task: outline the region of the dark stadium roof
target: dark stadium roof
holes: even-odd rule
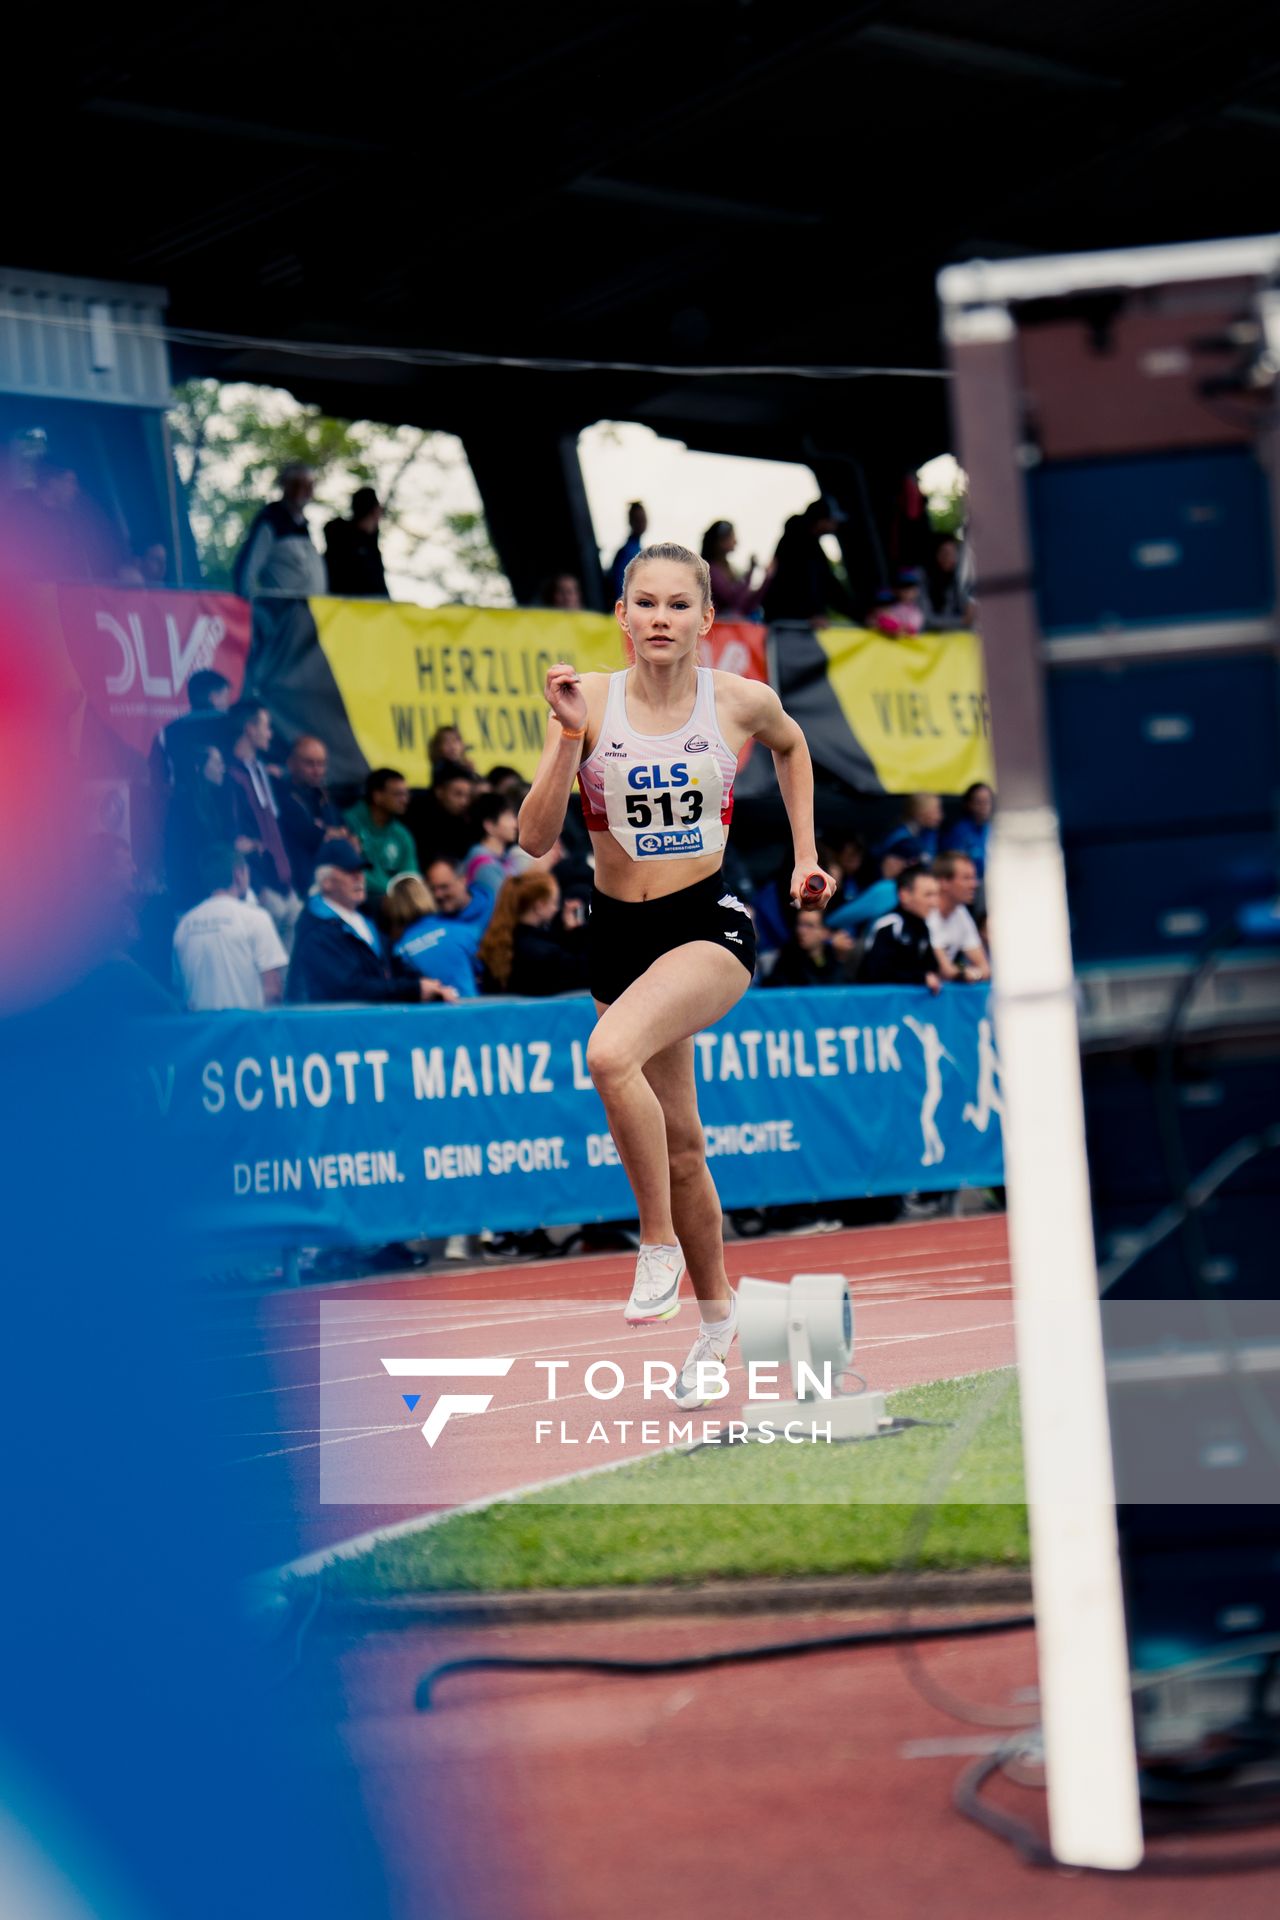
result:
[[[338,412],[449,427],[475,438],[484,419],[536,439],[606,416],[636,418],[703,447],[822,461],[824,449],[912,463],[946,445],[945,391],[939,381],[774,379],[419,366],[361,356],[360,348],[402,347],[649,363],[939,365],[935,272],[948,261],[1265,231],[1275,226],[1280,134],[1280,37],[1271,0],[1078,0],[1070,7],[978,0],[847,6],[728,0],[631,10],[551,3],[535,7],[175,8],[149,30],[124,11],[68,29],[62,16],[29,7],[7,33],[11,154],[3,253],[13,265],[167,286],[174,326],[354,347],[338,359],[300,358],[271,345],[183,347],[176,369],[280,382]]]

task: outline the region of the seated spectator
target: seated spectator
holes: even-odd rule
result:
[[[890,636],[914,635],[924,630],[927,609],[924,600],[924,575],[921,569],[908,567],[898,570],[894,591],[877,595],[877,606],[868,623],[877,631]]]
[[[463,874],[469,887],[486,889],[496,896],[506,879],[526,871],[531,859],[518,846],[518,816],[516,804],[504,794],[489,791],[478,796],[471,809],[470,820],[475,840],[464,861]]]
[[[938,884],[927,869],[916,863],[899,872],[896,882],[897,908],[875,922],[857,972],[858,985],[904,985],[927,986],[932,993],[940,992],[941,971],[929,932],[928,915],[937,908]]]
[[[639,555],[643,547],[643,537],[648,527],[647,512],[642,502],[634,501],[628,508],[628,537],[616,552],[610,570],[609,578],[611,595],[615,601],[622,598],[624,573],[631,560]]]
[[[942,850],[963,853],[974,863],[980,886],[985,878],[985,865],[990,824],[994,806],[994,796],[991,787],[985,783],[978,782],[971,785],[963,795],[960,815],[943,831]]]
[[[513,803],[518,807],[528,789],[528,784],[516,768],[499,764],[491,768],[485,777],[485,783],[495,791],[508,792],[513,798]]]
[[[585,946],[585,918],[581,901],[567,902],[563,933],[556,927],[561,911],[560,889],[553,875],[535,871],[505,880],[478,951],[484,992],[540,997],[585,989],[588,983],[588,964]]]
[[[458,726],[447,724],[437,728],[428,742],[428,761],[433,770],[442,762],[450,762],[462,767],[474,780],[479,777]]]
[[[415,794],[409,816],[409,825],[417,846],[419,868],[424,871],[429,861],[438,857],[460,862],[472,846],[474,839],[469,813],[476,791],[476,781],[469,769],[461,763],[445,760],[432,767],[432,788],[425,794]]]
[[[258,510],[236,558],[233,578],[235,591],[247,599],[261,593],[278,597],[308,598],[325,594],[328,585],[323,560],[313,542],[304,512],[314,495],[314,470],[304,463],[291,463],[281,470],[279,480],[282,497]]]
[[[757,618],[765,592],[773,578],[775,562],[767,571],[759,587],[754,589],[750,583],[759,563],[754,555],[749,560],[745,576],[739,577],[730,565],[729,556],[737,547],[737,535],[731,522],[719,521],[708,528],[703,538],[701,553],[709,568],[712,599],[718,619],[743,621]]]
[[[202,670],[192,674],[187,684],[189,711],[177,717],[158,733],[151,749],[150,764],[152,781],[172,787],[181,776],[195,773],[202,762],[204,750],[209,744],[224,745],[226,731],[225,716],[231,704],[231,684],[225,676],[213,670]]]
[[[953,852],[940,855],[933,864],[932,871],[938,883],[939,903],[928,917],[931,940],[939,959],[943,979],[950,980],[984,981],[990,978],[990,965],[979,931],[970,909],[977,893],[978,879],[975,865],[965,855]]]
[[[347,840],[333,840],[315,874],[315,888],[300,919],[286,985],[286,999],[296,1003],[359,1002],[381,1004],[458,999],[457,991],[440,981],[413,972],[386,951],[381,935],[360,909],[364,903],[366,863],[363,853]]]
[[[251,881],[257,900],[270,914],[287,949],[291,946],[293,928],[303,906],[296,891],[281,832],[271,771],[263,758],[272,740],[272,721],[264,704],[252,699],[239,702],[226,716],[226,735],[232,746],[226,769],[235,804],[236,846],[248,859]]]
[[[916,793],[908,797],[904,804],[901,824],[884,841],[882,851],[898,841],[913,841],[920,850],[919,857],[929,863],[938,851],[938,837],[943,818],[942,801],[938,795],[929,793]]]
[[[905,868],[922,865],[923,852],[916,841],[895,832],[892,842],[883,848],[880,855],[880,877],[854,896],[826,913],[826,924],[835,930],[856,933],[894,910],[897,902],[897,880]]]
[[[350,519],[332,519],[325,527],[325,564],[329,594],[337,597],[360,598],[389,598],[379,541],[379,528],[383,512],[374,489],[366,486],[356,490],[352,497]]]
[[[962,549],[955,535],[945,534],[938,537],[926,578],[926,626],[932,630],[971,629],[976,615],[976,607],[972,591],[972,555],[967,545]]]
[[[763,609],[769,622],[805,622],[813,626],[826,626],[833,612],[853,621],[858,613],[847,587],[837,574],[820,542],[848,518],[831,495],[823,495],[786,522],[771,568],[771,578],[763,593]]]
[[[281,1003],[288,959],[268,912],[248,903],[249,873],[246,859],[227,845],[210,847],[200,862],[205,897],[179,919],[173,938],[174,980],[185,1006],[192,1011],[235,1009],[256,1010]]]
[[[433,892],[418,874],[402,874],[393,881],[384,904],[383,919],[395,957],[403,966],[449,984],[459,998],[474,997],[477,992],[477,952],[483,928],[474,921],[441,911]],[[450,863],[440,862],[433,870],[448,888],[448,877],[458,878]]]
[[[581,584],[576,575],[570,572],[561,572],[549,575],[540,588],[535,605],[566,611],[582,611],[584,606]]]
[[[168,548],[162,542],[154,542],[143,548],[141,552],[133,555],[117,569],[116,579],[121,584],[153,589],[169,584]]]
[[[236,843],[236,811],[233,790],[226,782],[225,762],[218,746],[208,743],[197,768],[182,772],[169,802],[164,827],[164,862],[166,881],[175,905],[182,911],[202,897],[204,886],[201,868],[202,857],[213,847]],[[235,849],[242,857],[248,853],[252,842],[247,835]]]
[[[414,839],[404,821],[410,799],[410,790],[402,772],[384,767],[371,770],[364,783],[364,799],[346,812],[346,824],[361,847],[369,869],[366,895],[374,909],[380,907],[394,878],[401,873],[418,873],[419,865]]]
[[[770,987],[806,987],[851,984],[851,966],[855,945],[854,937],[847,932],[835,931],[826,926],[822,907],[795,910],[792,935],[781,948],[766,983]]]
[[[328,760],[326,744],[316,736],[303,735],[296,739],[286,762],[286,776],[275,783],[280,829],[297,890],[307,890],[326,842],[338,838],[354,838],[327,791]]]
[[[5,495],[3,521],[0,527],[0,574],[53,584],[113,580],[119,561],[119,539],[105,512],[82,491],[76,471],[44,458],[35,470],[34,485]]]

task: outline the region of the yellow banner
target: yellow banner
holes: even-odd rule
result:
[[[989,704],[981,640],[975,634],[954,632],[892,638],[861,629],[826,628],[816,634],[827,657],[829,685],[851,731],[867,753],[886,792],[905,793],[922,790],[958,795],[974,782],[994,783]]]
[[[423,608],[401,603],[317,599],[310,602],[320,642],[345,705],[352,731],[370,766],[392,765],[414,786],[430,785],[428,741],[439,726],[457,726],[480,772],[498,763],[515,767],[526,780],[533,777],[545,737],[548,711],[542,690],[547,667],[558,659],[568,661],[581,671],[612,670],[625,664],[621,635],[612,616],[551,610],[512,610],[459,607]]]

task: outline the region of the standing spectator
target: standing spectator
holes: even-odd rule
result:
[[[539,591],[536,605],[563,611],[582,611],[584,605],[581,584],[577,576],[570,572],[564,571],[549,575]]]
[[[935,994],[941,990],[941,969],[929,934],[928,917],[938,906],[938,883],[922,865],[911,865],[896,877],[897,908],[874,923],[858,972],[859,985],[924,985]]]
[[[225,717],[231,702],[231,684],[225,676],[213,669],[193,673],[187,683],[189,711],[173,720],[157,734],[150,755],[151,777],[154,782],[172,786],[184,775],[194,772],[201,763],[204,751],[210,743],[222,746],[225,736]]]
[[[169,585],[169,563],[167,546],[160,542],[152,542],[132,556],[117,569],[116,579],[121,584],[138,586],[150,589]]]
[[[628,537],[616,552],[610,570],[610,585],[613,599],[621,599],[623,591],[623,580],[627,565],[643,550],[643,538],[648,526],[647,511],[641,501],[631,502],[628,509]]]
[[[197,768],[190,768],[185,759],[166,812],[164,835],[166,881],[176,907],[182,911],[200,899],[203,888],[201,860],[215,845],[231,846],[236,840],[236,810],[234,789],[227,783],[224,758],[218,745],[208,743]],[[246,835],[234,849],[244,858],[253,842]]]
[[[324,563],[312,540],[304,511],[314,496],[314,470],[304,463],[294,463],[282,468],[279,478],[282,497],[258,510],[237,557],[234,572],[234,590],[246,599],[261,594],[304,599],[325,594],[327,585]]]
[[[302,910],[279,826],[277,805],[270,771],[263,759],[272,739],[272,724],[267,708],[253,699],[238,703],[226,716],[227,736],[232,744],[227,770],[235,801],[236,847],[247,855],[252,885],[259,902],[270,914],[287,949],[291,944],[294,925]]]
[[[971,785],[963,794],[960,814],[942,834],[942,850],[963,853],[974,863],[980,885],[985,880],[985,865],[990,824],[994,807],[994,796],[991,787],[985,783],[978,782]]]
[[[455,761],[441,761],[432,768],[432,787],[427,794],[415,796],[409,823],[419,854],[419,865],[424,871],[429,861],[440,855],[460,862],[466,855],[475,840],[468,813],[475,797],[476,781],[466,766]]]
[[[456,991],[440,982],[411,972],[386,953],[380,934],[360,909],[364,903],[366,862],[361,851],[346,840],[333,840],[315,874],[315,889],[301,918],[287,979],[286,996],[290,1002],[312,1003],[355,1002],[382,1004],[457,999]]]
[[[296,889],[303,893],[309,886],[326,841],[351,837],[327,789],[327,749],[324,742],[315,736],[303,735],[296,740],[287,759],[287,777],[277,782],[275,789],[281,833]]]
[[[369,869],[367,887],[369,902],[376,908],[380,906],[393,879],[400,873],[417,873],[419,866],[414,839],[404,821],[411,795],[403,773],[385,767],[372,770],[365,779],[364,798],[347,812],[346,823],[360,845]]]
[[[473,889],[484,889],[497,896],[507,878],[522,873],[530,865],[530,857],[517,847],[518,829],[517,804],[509,797],[499,792],[489,791],[478,796],[471,809],[469,818],[475,841],[465,858],[463,872],[467,885]]]
[[[180,918],[173,936],[174,981],[185,1006],[194,1012],[233,1009],[257,1010],[281,1002],[288,959],[268,912],[246,902],[250,876],[245,858],[226,845],[209,848],[201,859],[201,873],[205,897]]]
[[[943,819],[942,801],[937,794],[921,792],[908,796],[903,808],[902,824],[886,842],[887,847],[896,839],[913,840],[919,850],[918,858],[931,863],[938,850],[938,838]]]
[[[895,833],[891,841],[879,852],[880,877],[834,909],[827,907],[826,925],[836,930],[857,933],[893,911],[897,902],[897,880],[904,869],[921,866],[924,854],[918,843],[908,836]]]
[[[758,588],[753,588],[750,583],[759,563],[754,555],[749,560],[745,576],[737,576],[728,559],[737,546],[737,535],[732,523],[721,520],[708,527],[703,539],[701,553],[709,568],[712,598],[717,617],[732,621],[758,618],[762,600],[774,576],[776,562],[771,564]]]
[[[582,902],[572,902],[563,934],[556,927],[561,911],[560,888],[551,874],[534,871],[504,881],[478,952],[484,991],[539,998],[587,988],[588,970]]]
[[[428,763],[434,769],[439,763],[447,761],[463,767],[474,779],[479,777],[460,730],[456,725],[445,724],[436,728],[428,743]]]
[[[397,961],[404,967],[448,984],[460,999],[474,997],[477,991],[477,950],[483,928],[454,914],[440,912],[434,894],[418,874],[401,874],[391,885],[384,908],[384,924]],[[445,869],[452,876],[454,870],[444,861],[433,870],[442,878]]]
[[[972,626],[976,612],[972,582],[972,556],[967,543],[963,549],[954,534],[944,534],[938,538],[926,577],[926,626],[933,630],[967,629]]]
[[[931,867],[939,889],[938,907],[927,916],[932,942],[939,959],[943,978],[949,980],[984,981],[990,978],[990,965],[979,931],[970,909],[977,893],[978,877],[974,863],[966,855],[953,852],[940,855]]]
[[[329,593],[333,596],[355,598],[390,598],[378,538],[383,509],[373,488],[365,486],[356,490],[351,499],[351,519],[334,518],[325,527],[325,562]]]
[[[485,778],[486,784],[494,790],[504,792],[513,798],[513,803],[518,807],[528,787],[523,777],[516,768],[502,764],[498,764],[490,768]]]
[[[914,635],[922,632],[926,621],[927,607],[924,596],[924,572],[917,567],[900,568],[896,576],[895,587],[890,593],[877,595],[877,606],[868,623],[877,631],[892,637]]]
[[[795,912],[792,935],[780,950],[766,983],[770,987],[804,987],[851,984],[851,964],[856,943],[848,932],[831,929],[826,925],[822,908],[802,908]]]
[[[117,570],[120,543],[106,514],[82,491],[76,470],[45,459],[37,467],[33,486],[7,495],[3,525],[0,529],[0,573],[40,582],[69,583],[112,580]]]
[[[820,542],[848,518],[831,495],[824,494],[786,522],[774,557],[771,580],[764,593],[763,606],[768,621],[806,622],[814,626],[828,625],[833,610],[852,622],[858,614],[846,585],[840,580]]]

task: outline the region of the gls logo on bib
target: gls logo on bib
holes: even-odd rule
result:
[[[688,787],[690,778],[687,764],[681,761],[647,766],[634,766],[628,772],[628,786],[637,790],[650,790],[667,786],[673,789]]]

